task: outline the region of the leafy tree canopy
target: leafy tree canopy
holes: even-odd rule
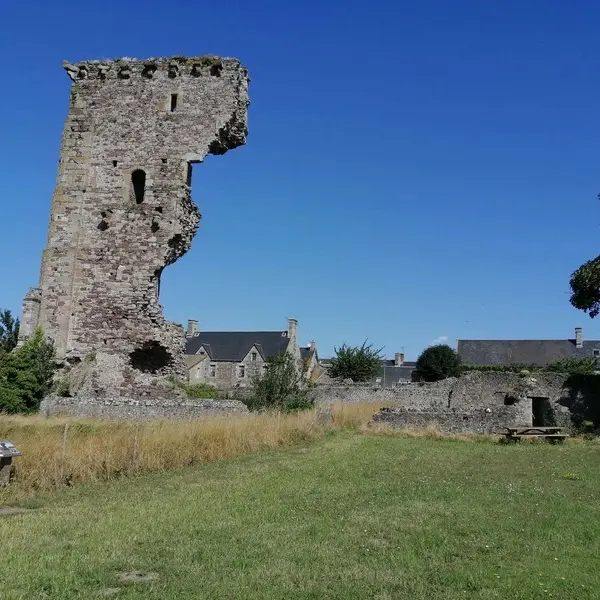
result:
[[[588,313],[591,318],[595,318],[600,312],[600,256],[586,262],[571,274],[570,281],[571,294],[570,303],[576,308]],[[600,194],[598,194],[598,200],[600,200]]]
[[[460,375],[460,359],[455,350],[444,344],[438,344],[427,348],[421,354],[417,360],[415,369],[417,378],[429,382],[439,381],[451,377],[456,377]]]
[[[588,261],[572,273],[570,280],[571,294],[570,302],[575,308],[587,312],[592,319],[600,313],[600,255],[592,260]]]
[[[34,411],[38,409],[41,401],[51,388],[53,374],[55,369],[54,352],[52,345],[46,341],[42,331],[38,328],[32,336],[20,347],[9,353],[0,354],[0,412],[6,412],[13,413]]]
[[[382,358],[381,354],[382,348],[375,350],[371,344],[367,344],[367,340],[360,346],[351,347],[345,344],[338,348],[334,348],[336,356],[331,360],[331,364],[329,368],[329,376],[336,378],[349,378],[356,382],[365,382],[370,380],[380,371]]]
[[[10,310],[4,309],[6,310],[0,310],[0,350],[7,352],[11,351],[16,347],[18,338],[19,328],[19,319],[14,318]]]

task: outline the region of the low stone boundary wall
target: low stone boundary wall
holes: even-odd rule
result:
[[[246,415],[250,413],[247,408],[241,401],[231,400],[216,400],[208,399],[180,401],[180,400],[145,403],[141,401],[118,399],[103,402],[96,400],[87,402],[77,398],[60,397],[55,395],[51,395],[43,400],[40,407],[40,415],[49,416],[65,414],[73,417],[124,420],[186,419],[196,419],[211,418],[233,414]]]
[[[434,429],[444,433],[472,433],[491,434],[504,432],[505,428],[518,419],[517,413],[509,407],[495,409],[487,409],[468,412],[450,411],[429,412],[425,411],[413,411],[401,408],[386,407],[373,416],[373,423],[401,429]]]
[[[424,384],[412,383],[404,384],[395,388],[386,388],[376,387],[371,384],[344,384],[336,383],[317,385],[314,390],[316,404],[320,406],[342,403],[381,403],[385,405],[405,405],[429,407],[434,403],[445,407],[450,389],[456,380],[450,379],[434,384]]]

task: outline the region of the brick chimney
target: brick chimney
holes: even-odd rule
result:
[[[186,336],[189,337],[193,336],[196,332],[198,328],[198,322],[197,320],[189,319],[188,322]]]
[[[289,318],[287,321],[287,335],[289,339],[295,339],[297,335],[297,328],[298,322],[297,320],[293,318]]]
[[[395,366],[402,366],[402,365],[404,362],[404,353],[402,352],[398,352],[400,353],[395,353],[395,355],[394,362]]]
[[[581,327],[576,327],[575,330],[575,347],[578,348],[583,348],[583,331]]]

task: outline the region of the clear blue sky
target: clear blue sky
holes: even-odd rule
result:
[[[587,337],[600,337],[599,324],[569,306],[568,276],[580,263],[600,253],[600,66],[600,4],[585,0],[348,0],[191,2],[32,0],[28,2],[3,2],[0,11],[0,53],[3,59],[0,109],[2,230],[0,241],[0,305],[18,312],[25,289],[36,284],[56,175],[60,136],[68,106],[70,82],[61,65],[62,60],[210,54],[239,57],[251,72],[250,132],[246,146],[195,166],[193,195],[204,217],[191,252],[164,273],[160,298],[168,318],[181,322],[197,317],[203,329],[282,329],[288,316],[298,318],[301,343],[315,338],[323,356],[343,342],[360,343],[367,337],[390,355],[403,348],[410,359],[439,337],[458,338],[567,338],[581,324]]]

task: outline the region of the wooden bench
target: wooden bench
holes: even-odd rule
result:
[[[510,440],[517,441],[523,438],[547,438],[552,441],[563,442],[569,435],[565,432],[563,427],[540,427],[532,426],[530,427],[510,427],[506,428],[506,438]]]

